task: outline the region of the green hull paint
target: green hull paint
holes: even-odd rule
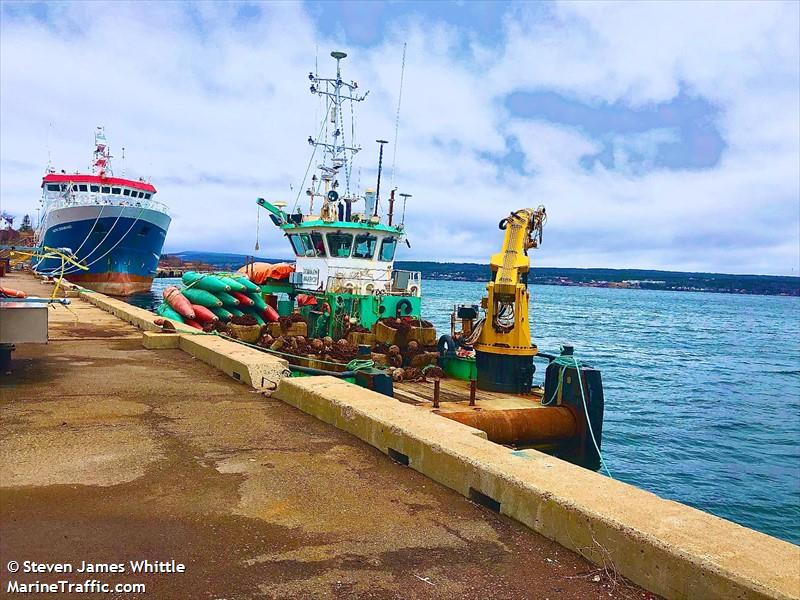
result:
[[[317,306],[300,307],[301,313],[309,323],[309,335],[316,337],[330,336],[335,339],[342,337],[346,329],[345,315],[366,329],[371,329],[379,319],[396,316],[399,304],[401,308],[400,315],[421,318],[421,299],[417,297],[343,294],[329,292],[312,294],[317,298]],[[321,310],[325,303],[331,308],[330,312]]]

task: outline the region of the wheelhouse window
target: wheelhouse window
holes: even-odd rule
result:
[[[131,195],[131,191],[128,189],[124,189],[123,194],[125,196],[129,196]]]
[[[371,260],[374,256],[377,244],[377,239],[375,236],[367,234],[362,234],[355,237],[355,246],[353,250],[353,257],[355,258],[370,259]]]
[[[112,194],[119,195],[121,191],[121,188],[117,187],[115,187],[111,189]]]
[[[88,191],[88,187],[86,184],[82,184],[78,186],[80,192],[86,192]]]
[[[397,239],[392,237],[387,237],[382,240],[381,247],[379,255],[379,260],[388,262],[392,261],[396,250],[397,244]]]
[[[325,247],[321,234],[314,232],[310,234],[293,234],[289,235],[290,241],[297,256],[312,257],[322,257],[326,256]]]
[[[314,251],[316,257],[326,257],[326,251],[322,235],[317,232],[312,232],[310,235],[310,241]]]
[[[100,192],[100,186],[95,185],[91,185],[90,187],[90,191],[96,193]]]
[[[306,243],[310,244],[310,240],[309,240],[307,235],[292,234],[288,236],[296,256],[308,256],[307,252],[309,249]]]
[[[111,193],[111,188],[108,186],[103,186],[102,189],[102,193],[107,194]]]
[[[151,197],[151,193],[146,193],[145,195],[145,199],[150,199]]]
[[[47,184],[47,190],[57,192],[61,190],[60,185],[61,184]]]
[[[351,249],[353,241],[353,237],[351,234],[339,233],[329,233],[327,236],[327,242],[331,257],[349,257],[351,253]]]

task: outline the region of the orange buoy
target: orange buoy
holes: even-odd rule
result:
[[[312,295],[302,294],[298,294],[296,298],[298,306],[312,306],[317,305],[317,299]]]
[[[266,305],[262,312],[263,316],[269,322],[277,322],[279,318],[278,312],[270,305]]]
[[[163,290],[163,298],[170,306],[174,310],[180,315],[186,319],[194,320],[196,316],[191,303],[180,291],[176,286],[169,286]]]
[[[253,306],[254,302],[252,298],[243,293],[234,291],[227,292],[238,300],[241,306]]]
[[[205,322],[203,323],[219,321],[219,319],[214,313],[207,308],[202,306],[193,304],[192,307],[194,311],[197,322]]]
[[[26,293],[20,290],[11,289],[13,288],[0,287],[0,294],[7,297],[18,298],[25,298],[27,297]]]
[[[185,324],[196,329],[203,330],[203,328],[201,324],[191,319],[186,318],[184,321]]]

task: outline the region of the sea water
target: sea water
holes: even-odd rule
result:
[[[800,298],[575,287],[531,286],[530,322],[533,340],[542,352],[557,353],[562,343],[572,344],[579,359],[601,370],[605,389],[605,417],[602,444],[604,458],[612,477],[800,545]],[[423,281],[423,316],[433,322],[440,333],[448,333],[453,303],[478,303],[486,288],[482,282]],[[178,280],[155,280],[153,293],[132,298],[132,303],[149,308],[160,296],[160,289]],[[537,361],[536,382],[541,382],[546,362]]]

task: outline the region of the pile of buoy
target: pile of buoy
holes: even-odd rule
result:
[[[251,316],[260,325],[278,320],[278,312],[264,300],[259,286],[254,283],[244,274],[202,274],[189,271],[182,276],[183,287],[169,286],[163,290],[164,301],[155,312],[161,316],[201,330],[218,322],[226,323],[234,317]]]

